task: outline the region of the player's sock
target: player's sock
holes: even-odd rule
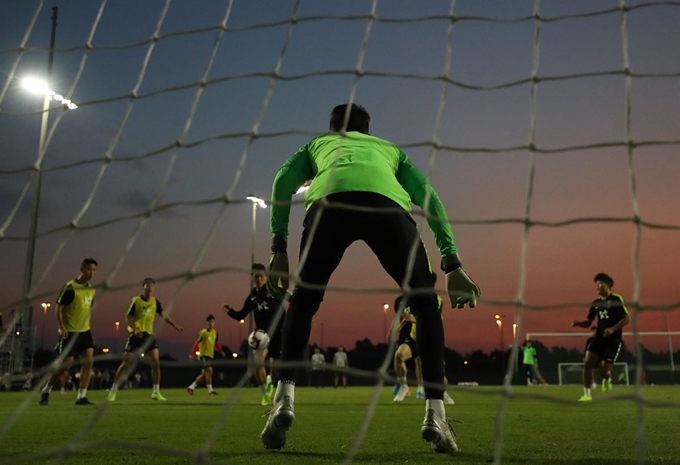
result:
[[[263,397],[267,395],[266,386],[263,384],[258,386],[260,390],[261,394]]]
[[[407,377],[402,377],[398,379],[400,384],[403,386],[407,386]]]
[[[51,393],[53,386],[49,385],[47,385],[40,391],[43,393]]]
[[[590,398],[591,394],[591,388],[589,387],[584,387],[584,394],[585,396],[589,396]]]
[[[417,389],[417,393],[424,393],[424,386],[422,385],[418,385]]]
[[[85,398],[86,397],[87,389],[80,389],[78,390],[77,399]]]
[[[213,391],[213,389],[212,384],[206,384],[207,389],[209,393]],[[193,386],[192,389],[196,387],[194,386]]]
[[[118,384],[116,383],[114,383],[110,389],[110,394],[116,394],[118,390]]]
[[[426,399],[426,411],[431,408],[436,413],[442,418],[446,418],[445,408],[444,405],[443,400],[439,399]]]
[[[277,389],[274,398],[274,402],[275,406],[284,396],[289,396],[291,400],[291,403],[294,402],[295,394],[294,396],[295,390],[295,382],[288,380],[279,380]]]
[[[154,384],[153,387],[153,393],[159,393],[160,389],[160,385],[158,384]]]
[[[190,386],[189,387],[190,389],[195,390],[197,388],[197,384],[196,382],[192,382]]]

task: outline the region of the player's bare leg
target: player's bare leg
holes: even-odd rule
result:
[[[86,405],[91,404],[86,396],[92,375],[94,348],[90,348],[80,353],[81,368],[80,373],[80,381],[77,400],[76,401],[76,405]]]
[[[412,357],[412,352],[408,344],[401,344],[395,353],[394,362],[395,373],[397,377],[397,380],[400,385],[399,389],[393,400],[396,402],[402,402],[408,394],[407,373],[406,361]]]
[[[600,364],[599,369],[602,380],[602,391],[607,392],[611,390],[611,364],[604,360],[602,360]]]
[[[65,357],[59,365],[57,369],[49,378],[46,384],[41,391],[40,405],[48,405],[49,399],[49,395],[51,391],[53,386],[61,379],[61,376],[71,368],[74,359],[73,355],[68,357]]]
[[[422,364],[419,356],[414,358],[415,367],[415,371],[417,383],[417,388],[416,399],[425,399],[424,389],[424,385],[422,373]]]
[[[592,400],[591,385],[593,381],[593,368],[596,367],[599,360],[598,356],[591,352],[587,350],[586,355],[584,362],[583,375],[583,382],[584,392],[583,396],[578,401],[588,401]]]
[[[276,386],[279,378],[279,360],[274,358],[269,358],[270,366],[270,375],[266,381],[267,394],[270,401],[273,401],[273,397],[275,393]]]
[[[161,368],[160,370],[159,349],[152,349],[145,354],[149,360],[151,367],[151,374],[153,386],[153,389],[151,397],[154,400],[167,400],[160,392]]]
[[[257,350],[253,351],[253,355],[256,362],[258,366],[254,371],[254,377],[260,391],[262,398],[261,405],[269,405],[270,401],[267,394],[266,383],[266,373],[265,362],[267,353],[267,349],[262,350]]]
[[[124,380],[126,380],[133,368],[135,364],[135,354],[131,352],[124,352],[123,359],[116,372],[113,383],[108,395],[107,400],[112,402],[116,400],[117,391]]]

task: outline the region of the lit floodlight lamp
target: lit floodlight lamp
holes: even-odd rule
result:
[[[253,195],[250,195],[246,197],[246,198],[255,204],[262,208],[267,208],[267,205],[264,200],[260,198]]]
[[[48,85],[45,81],[35,78],[24,78],[21,82],[22,87],[32,93],[39,95],[43,95],[54,96],[56,93],[49,89]]]

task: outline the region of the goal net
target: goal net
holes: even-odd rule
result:
[[[433,185],[446,208],[465,266],[483,290],[479,309],[444,313],[447,347],[472,356],[447,369],[451,386],[476,367],[475,349],[497,350],[499,337],[489,315],[512,315],[520,335],[526,319],[547,331],[560,331],[589,304],[594,273],[605,270],[614,275],[631,313],[631,381],[640,426],[648,405],[641,389],[642,350],[637,335],[667,313],[677,326],[677,290],[668,287],[680,241],[676,199],[680,198],[678,145],[678,82],[680,3],[673,1],[584,1],[536,0],[529,2],[459,0],[424,2],[287,0],[259,2],[228,0],[206,2],[71,0],[56,8],[52,1],[0,1],[0,283],[2,387],[33,386],[16,402],[0,402],[0,462],[7,463],[70,459],[84,451],[112,451],[144,451],[201,462],[242,460],[229,450],[214,458],[222,437],[236,431],[255,440],[238,443],[252,454],[262,453],[254,428],[245,433],[238,419],[245,408],[260,408],[245,345],[252,323],[228,321],[221,304],[237,307],[249,293],[252,262],[268,263],[270,246],[269,208],[253,199],[268,201],[278,168],[301,146],[328,129],[328,114],[335,105],[356,101],[372,113],[371,133],[399,145]],[[216,381],[233,388],[214,411],[185,409],[203,419],[195,444],[178,446],[159,433],[146,442],[114,427],[116,411],[103,394],[94,394],[96,412],[57,445],[40,452],[24,445],[64,426],[41,421],[61,418],[58,404],[38,414],[39,385],[49,375],[57,333],[55,297],[65,282],[76,277],[83,257],[98,259],[91,327],[96,342],[95,369],[116,370],[127,335],[126,313],[144,278],[153,277],[163,309],[185,331],[177,331],[157,317],[154,329],[162,353],[174,355],[162,363],[162,385],[184,389],[196,372],[186,358],[209,313],[216,314],[220,340],[232,356],[215,362]],[[394,444],[394,438],[375,438],[376,411],[391,403],[393,342],[384,343],[389,318],[382,308],[400,292],[365,245],[351,247],[334,275],[312,329],[312,343],[350,348],[350,375],[372,390],[351,427],[352,437],[327,458],[322,446],[296,443],[304,461],[319,454],[327,461],[379,463],[378,455],[360,456],[370,441]],[[499,396],[496,420],[477,437],[492,438],[493,461],[500,464],[507,444],[505,421],[515,399],[510,375],[518,368],[515,343],[499,389],[455,388],[469,395]],[[302,195],[293,198],[288,238],[293,282],[305,210]],[[435,266],[440,260],[423,211],[412,212]],[[526,395],[563,405],[564,397],[534,390]],[[644,461],[644,427],[637,428],[637,462]],[[508,350],[508,326],[500,326],[500,352]],[[157,427],[187,431],[176,423],[159,421]],[[30,417],[32,440],[21,441]],[[161,409],[140,407],[151,419]],[[459,430],[462,449],[468,448],[463,427]],[[410,434],[418,437],[420,411]],[[444,296],[444,279],[438,280],[438,292]],[[192,431],[200,424],[187,416]]]
[[[565,385],[583,385],[583,380],[582,376],[583,370],[583,363],[558,363],[558,380],[560,386]],[[630,380],[628,368],[628,363],[622,362],[616,362],[611,365],[611,377],[613,386],[620,385],[630,385]],[[599,373],[599,371],[594,378],[594,384],[601,380]]]

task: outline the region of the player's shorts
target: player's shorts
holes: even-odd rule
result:
[[[60,339],[55,348],[57,354],[67,357],[74,356],[72,357],[78,356],[88,349],[94,348],[94,343],[91,331],[90,330],[82,332],[69,332],[66,339]]]
[[[155,349],[158,349],[158,343],[153,335],[142,331],[142,337],[136,337],[134,333],[130,333],[129,337],[126,343],[124,351],[127,352],[143,353],[147,353]]]
[[[611,364],[615,362],[619,354],[622,347],[622,340],[617,338],[607,337],[596,337],[589,346],[588,350],[599,357],[600,360]]]
[[[205,368],[209,368],[212,366],[212,362],[213,358],[211,357],[210,357],[203,356],[198,359],[201,361],[203,367]]]
[[[400,345],[404,344],[407,345],[410,349],[412,354],[412,358],[416,359],[419,355],[417,348],[417,344],[414,340],[409,337],[408,337],[403,340],[398,342],[397,345],[397,349]]]

